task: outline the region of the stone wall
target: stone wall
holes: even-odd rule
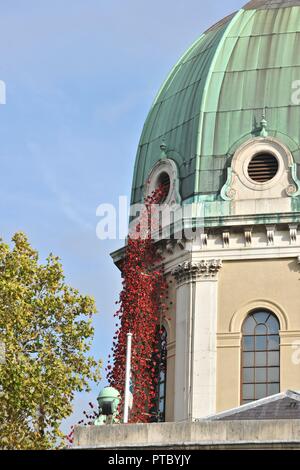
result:
[[[270,449],[300,449],[300,420],[271,420],[267,421],[226,421],[218,422],[204,421],[193,423],[174,423],[152,424],[122,425],[116,425],[97,427],[93,426],[87,427],[75,427],[74,448],[121,450],[130,449],[142,450],[147,449],[172,449],[176,450],[207,449],[240,448],[245,449],[249,448]]]

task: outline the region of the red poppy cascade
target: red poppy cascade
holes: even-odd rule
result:
[[[119,328],[115,334],[112,351],[107,368],[109,384],[120,392],[122,399],[120,407],[120,415],[123,411],[126,361],[126,348],[127,336],[129,332],[133,333],[132,344],[132,359],[131,370],[133,397],[133,407],[130,414],[130,423],[145,423],[151,421],[157,395],[157,387],[159,380],[157,372],[160,359],[160,342],[157,333],[158,325],[162,325],[167,312],[168,286],[162,265],[163,258],[158,253],[152,238],[153,224],[157,205],[164,201],[167,189],[164,185],[160,185],[151,195],[145,199],[145,210],[141,213],[136,230],[141,236],[129,236],[122,268],[123,286],[119,301],[120,308],[115,315],[119,321]]]

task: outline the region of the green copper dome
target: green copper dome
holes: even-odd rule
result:
[[[162,157],[161,144],[165,143],[167,156],[176,162],[180,180],[180,192],[183,201],[197,199],[218,200],[222,188],[226,182],[227,170],[236,149],[250,138],[258,135],[262,116],[266,115],[269,136],[276,138],[289,148],[296,163],[300,166],[300,106],[292,100],[294,82],[300,79],[300,1],[253,0],[238,12],[222,20],[203,34],[182,57],[172,71],[156,97],[145,124],[139,145],[134,174],[132,196],[132,203],[141,201],[143,197],[143,188],[151,170]]]

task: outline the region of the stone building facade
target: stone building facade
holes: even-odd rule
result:
[[[168,185],[168,194],[163,206],[191,209],[180,221],[182,228],[194,229],[198,233],[192,240],[185,236],[177,237],[177,225],[170,222],[171,233],[157,245],[165,257],[165,270],[170,281],[170,296],[173,301],[169,320],[165,325],[168,336],[168,352],[165,411],[166,421],[192,421],[288,390],[300,390],[300,370],[298,349],[300,344],[300,250],[299,225],[300,217],[300,96],[298,92],[300,76],[300,1],[255,0],[206,31],[183,56],[173,69],[157,96],[145,124],[138,150],[133,180],[132,205],[140,202],[163,181]],[[117,264],[122,252],[117,252],[112,256]]]

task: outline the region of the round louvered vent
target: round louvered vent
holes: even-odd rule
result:
[[[248,172],[249,176],[252,180],[256,182],[261,183],[267,182],[273,179],[276,175],[278,171],[279,167],[278,161],[272,154],[268,154],[262,153],[264,154],[259,154],[253,157],[248,167]]]

